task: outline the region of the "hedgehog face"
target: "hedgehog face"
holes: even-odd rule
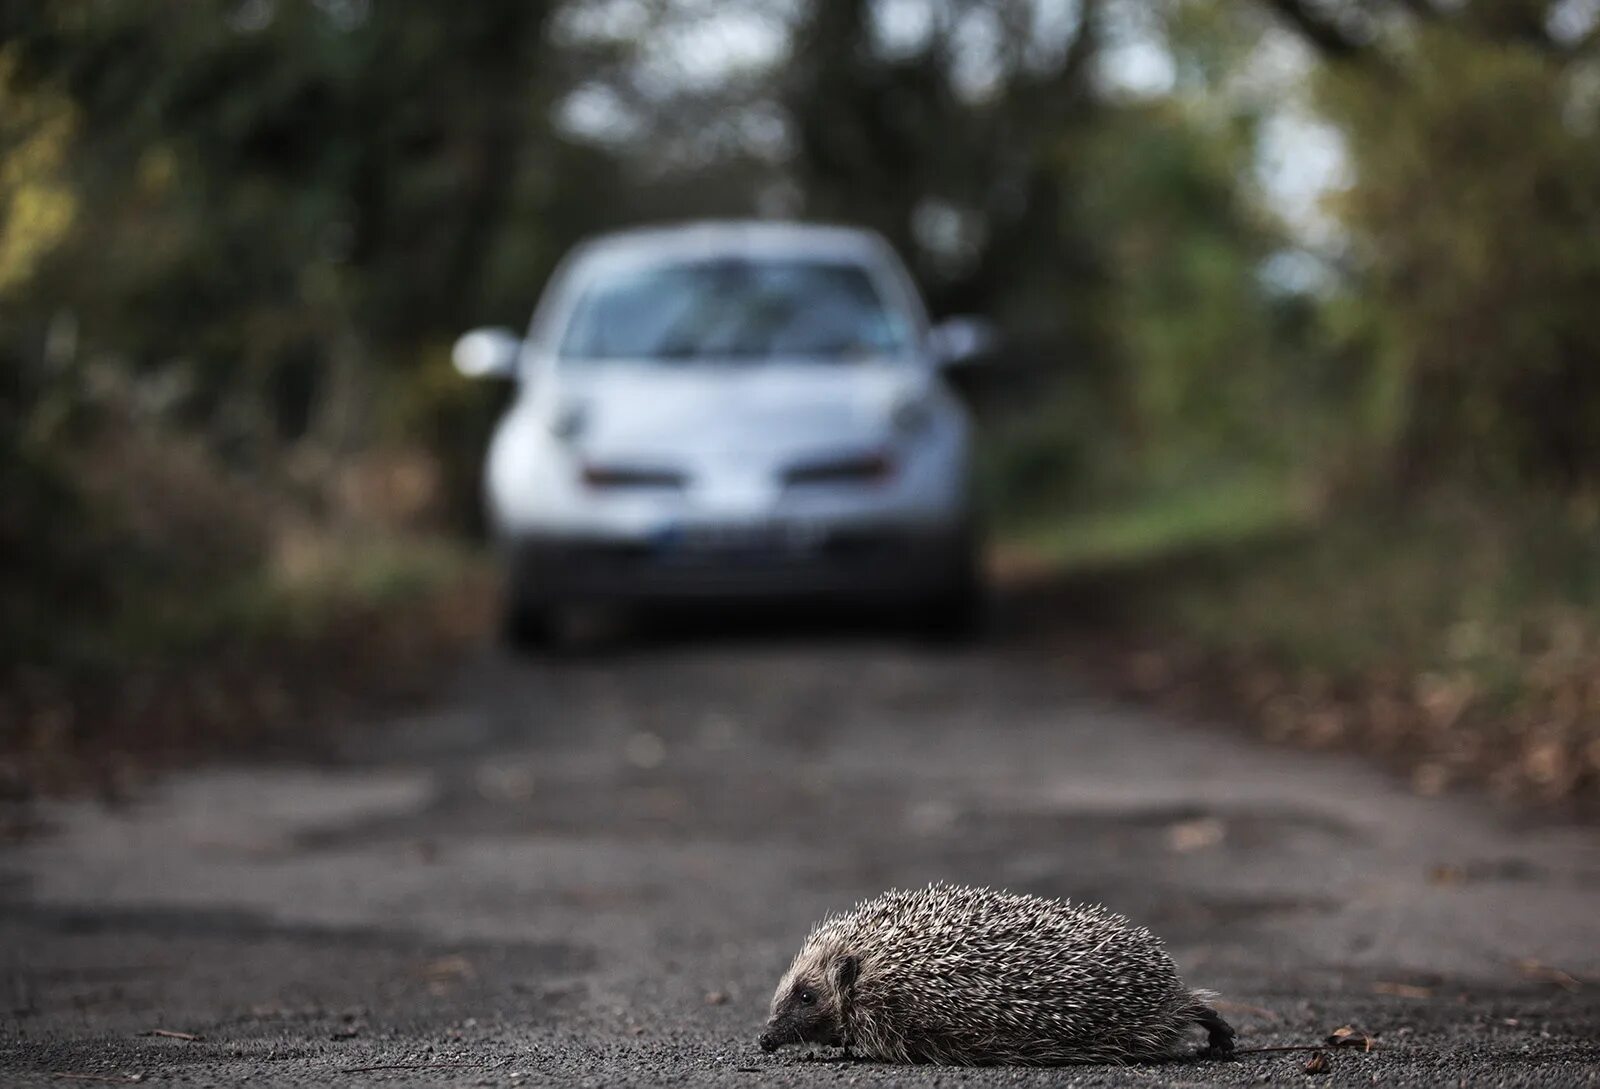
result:
[[[808,948],[802,952],[781,980],[773,997],[769,1018],[758,1044],[768,1053],[788,1044],[814,1044],[826,1046],[845,1046],[849,1043],[845,1030],[845,1013],[857,972],[857,958],[825,949]]]

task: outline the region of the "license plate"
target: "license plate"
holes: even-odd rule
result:
[[[662,530],[656,537],[657,551],[665,555],[785,555],[808,551],[818,542],[818,533],[806,525],[767,523],[741,524],[674,525]]]

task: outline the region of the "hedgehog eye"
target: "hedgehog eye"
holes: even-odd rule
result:
[[[798,996],[802,1004],[811,1005],[815,1003],[817,997],[815,991],[809,988],[804,988],[799,991]]]

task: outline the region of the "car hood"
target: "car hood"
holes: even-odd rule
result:
[[[889,436],[893,405],[918,391],[920,374],[906,363],[627,364],[584,364],[561,376],[560,397],[563,412],[575,412],[583,419],[576,445],[586,456],[672,463],[734,458],[770,463],[776,459],[882,444]]]

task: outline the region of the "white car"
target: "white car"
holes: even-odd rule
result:
[[[623,232],[586,242],[565,258],[538,306],[525,339],[499,328],[469,332],[455,345],[454,362],[465,375],[506,375],[520,383],[515,401],[498,425],[487,456],[485,487],[490,523],[507,561],[505,631],[516,642],[538,637],[562,607],[591,603],[709,602],[730,599],[815,599],[912,608],[933,628],[954,633],[971,625],[980,594],[971,487],[969,417],[940,372],[982,351],[989,334],[977,319],[957,319],[932,330],[910,276],[882,238],[862,230],[775,223],[709,223]]]

